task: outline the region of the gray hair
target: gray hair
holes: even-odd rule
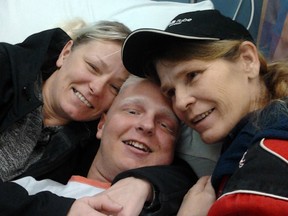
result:
[[[72,32],[71,37],[72,38],[74,42],[74,46],[77,46],[84,43],[87,43],[92,40],[108,41],[112,41],[117,42],[122,45],[125,39],[131,32],[131,31],[128,27],[121,23],[116,21],[100,21],[90,25],[85,25],[85,26],[75,30]]]
[[[147,78],[144,78],[136,76],[132,74],[129,75],[129,76],[122,85],[120,89],[118,94],[120,94],[126,89],[130,86],[134,85],[138,85],[137,84],[143,81],[148,80]]]

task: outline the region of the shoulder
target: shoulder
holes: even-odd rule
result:
[[[219,212],[231,212],[224,215],[268,215],[283,215],[288,209],[288,192],[288,139],[269,139],[263,139],[254,145],[245,152],[238,165],[238,167],[233,174],[225,184],[223,193],[214,204],[210,210],[209,215],[215,215]]]
[[[67,33],[63,30],[60,28],[52,28],[54,29],[50,29],[33,34],[28,37],[21,43],[17,44],[19,46],[25,47],[29,46],[33,47],[46,46],[50,46],[50,44],[54,44],[53,43],[61,46],[61,50],[65,44],[71,39]]]

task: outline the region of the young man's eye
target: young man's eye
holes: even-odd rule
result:
[[[174,134],[174,130],[167,124],[163,122],[159,122],[160,126],[166,130],[170,133]]]
[[[139,114],[139,112],[138,111],[133,109],[130,109],[126,111],[130,114],[135,115]]]

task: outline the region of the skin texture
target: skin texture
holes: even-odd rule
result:
[[[190,127],[197,131],[205,143],[214,143],[222,140],[240,120],[248,113],[258,108],[259,97],[261,91],[259,73],[259,60],[255,46],[249,42],[243,42],[241,46],[241,55],[235,62],[219,59],[211,61],[206,61],[193,59],[189,61],[185,61],[174,63],[162,61],[157,63],[157,71],[161,81],[161,89],[173,102],[173,108],[179,118],[185,122]]]
[[[43,110],[44,116],[44,125],[63,125],[71,121],[87,121],[99,118],[101,114],[109,108],[113,100],[117,94],[122,84],[129,74],[122,64],[120,51],[121,45],[114,42],[106,41],[91,41],[71,49],[74,41],[70,40],[63,49],[56,63],[58,68],[44,84],[43,88],[44,106]]]
[[[174,154],[175,143],[179,127],[179,122],[176,116],[173,112],[171,103],[167,98],[163,96],[158,86],[149,81],[145,81],[137,82],[129,85],[116,97],[107,114],[103,114],[98,126],[97,138],[101,139],[101,144],[89,171],[88,178],[95,179],[106,182],[110,182],[116,175],[125,170],[135,168],[152,165],[166,165],[172,162]],[[90,216],[107,215],[115,215],[122,216],[139,215],[146,201],[152,200],[152,189],[149,183],[144,180],[130,177],[119,181],[108,189],[93,197],[86,197],[75,201],[70,210],[67,216],[82,215],[85,213]],[[135,142],[128,145],[126,141],[131,141]]]
[[[143,180],[130,177],[119,181],[108,189],[97,195],[93,197],[86,197],[76,200],[73,204],[67,216],[100,216],[104,215],[131,216],[138,216],[140,213],[146,200],[150,195],[151,187],[149,183]]]
[[[190,127],[198,132],[205,143],[214,143],[222,141],[239,121],[250,112],[256,109],[261,108],[265,95],[262,90],[262,83],[259,74],[260,64],[256,47],[251,42],[245,41],[240,46],[240,55],[236,60],[230,61],[220,58],[213,60],[192,59],[187,61],[175,62],[159,61],[156,66],[157,72],[161,82],[161,89],[166,96],[172,99],[173,104],[173,108],[178,117],[186,123]],[[215,193],[210,181],[210,178],[206,176],[201,178],[189,191],[185,197],[178,213],[178,216],[194,215],[201,216],[207,215],[210,208],[216,198]]]
[[[108,214],[112,214],[116,212],[119,212],[122,208],[122,206],[112,200],[107,196],[98,196],[93,199],[86,197],[79,199],[75,201],[70,210],[67,216],[75,216],[79,215],[96,216],[103,216]],[[97,211],[96,213],[95,209],[99,210],[99,212]]]
[[[210,176],[202,176],[197,182],[187,193],[184,198],[177,216],[206,216],[209,210],[209,209],[215,201],[216,200],[216,196],[214,190],[214,189],[211,184],[211,181]]]
[[[147,80],[145,80],[128,87],[117,96],[107,114],[102,117],[98,126],[97,138],[101,139],[101,144],[88,174],[88,178],[111,182],[116,175],[126,170],[145,166],[162,165],[167,165],[173,162],[175,143],[179,125],[177,118],[173,112],[171,103],[162,94],[158,86]]]

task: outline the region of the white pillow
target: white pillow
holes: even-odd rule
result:
[[[185,160],[193,169],[198,176],[199,177],[207,175],[211,175],[213,171],[217,161],[221,153],[222,143],[208,144],[204,143],[201,139],[199,134],[195,131],[183,123],[181,130],[181,135],[179,138],[176,150],[176,154],[181,158]]]
[[[197,3],[183,3],[163,1],[139,0],[53,0],[1,0],[0,15],[0,42],[16,43],[21,42],[28,36],[34,33],[51,28],[57,27],[65,22],[79,17],[88,23],[103,20],[117,20],[127,25],[132,30],[144,27],[150,27],[164,29],[169,22],[176,16],[181,13],[198,10],[210,9],[214,8],[213,4],[211,0],[207,0]]]

